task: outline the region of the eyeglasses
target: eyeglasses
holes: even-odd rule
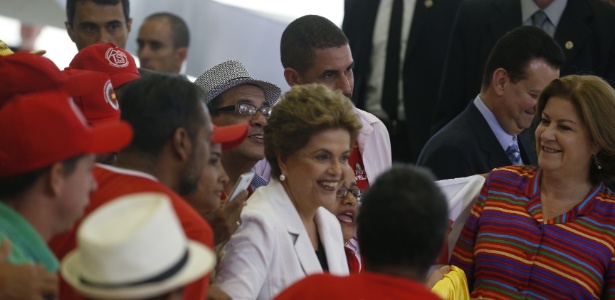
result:
[[[337,197],[341,198],[345,198],[348,194],[350,192],[356,198],[357,202],[361,202],[361,198],[363,193],[363,191],[359,189],[348,189],[347,187],[343,186],[341,188],[337,190],[336,195]]]
[[[247,103],[239,103],[234,105],[217,108],[211,109],[211,113],[228,112],[236,112],[241,115],[250,116],[254,116],[257,112],[261,112],[261,113],[265,118],[269,118],[271,116],[271,112],[272,108],[270,106],[266,106],[259,108]]]

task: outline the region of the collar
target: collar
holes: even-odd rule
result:
[[[530,178],[525,190],[525,194],[529,200],[527,204],[527,211],[536,219],[543,223],[546,221],[542,219],[542,206],[540,198],[541,189],[540,184],[542,176],[542,169],[537,168],[533,177]],[[596,198],[597,194],[606,186],[601,182],[592,187],[590,191],[583,200],[572,208],[571,211],[567,212],[560,216],[553,219],[555,223],[563,223],[574,220],[578,217],[589,214],[593,208],[593,202]],[[546,220],[551,224],[553,220]],[[538,219],[537,215],[540,211],[540,216]],[[529,173],[525,175],[531,174]]]
[[[145,178],[148,179],[158,182],[158,179],[152,175],[147,173],[130,169],[121,168],[98,163],[97,162],[96,166],[103,169],[113,172],[122,174]]]
[[[566,7],[568,0],[554,0],[551,4],[544,9],[545,14],[548,16],[549,20],[554,26],[556,29],[559,22]],[[533,0],[521,0],[522,24],[531,24],[531,17],[535,12],[539,10],[538,6],[536,4]]]
[[[504,151],[508,148],[511,142],[514,137],[506,132],[501,126],[497,120],[495,116],[484,103],[479,94],[473,102],[476,107],[487,122],[492,131],[496,137],[501,146]]]

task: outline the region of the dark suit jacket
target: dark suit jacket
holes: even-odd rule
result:
[[[411,145],[410,149],[412,160],[415,161],[422,147],[429,137],[431,120],[435,106],[447,48],[455,14],[461,0],[432,0],[433,6],[427,8],[424,0],[417,0],[410,30],[403,71],[403,86],[405,111]],[[355,63],[354,69],[355,83],[353,101],[358,108],[365,109],[366,86],[370,72],[370,60],[372,52],[372,40],[375,22],[380,0],[345,0],[345,14],[342,28],[349,40]]]
[[[479,92],[487,57],[498,39],[511,30],[522,25],[520,0],[466,0],[460,5],[455,23],[448,52],[438,105],[434,119],[433,132],[442,127],[460,113]],[[615,6],[600,0],[569,0],[556,29],[554,37],[565,53],[566,63],[560,72],[562,76],[573,74],[593,74],[603,77],[613,85],[615,81]]]
[[[439,179],[448,179],[486,173],[497,167],[513,165],[489,125],[475,105],[471,103],[462,113],[433,136],[429,140],[420,154],[417,164],[431,169],[435,176]],[[523,163],[536,165],[536,155],[533,145],[522,135],[518,135],[518,143]]]

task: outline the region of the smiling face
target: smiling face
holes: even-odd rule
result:
[[[350,191],[343,197],[336,197],[336,201],[330,205],[326,207],[332,214],[336,216],[341,225],[344,242],[348,242],[354,235],[356,227],[355,221],[358,213],[358,200],[356,199],[351,191],[356,190],[360,190],[355,180],[355,176],[349,165],[348,167],[344,168],[344,181],[341,189],[347,189]]]
[[[245,161],[251,161],[255,163],[264,158],[263,128],[267,123],[267,119],[259,112],[252,116],[241,115],[236,112],[221,112],[217,115],[212,115],[212,121],[217,126],[226,126],[246,123],[250,125],[247,137],[242,144],[235,148],[224,152],[224,156]],[[264,91],[259,87],[249,84],[245,84],[231,88],[220,95],[222,100],[219,107],[223,107],[235,105],[239,103],[246,103],[252,105],[258,109],[267,105]]]
[[[351,99],[354,85],[354,76],[353,71],[354,63],[349,45],[342,46],[323,49],[316,49],[314,52],[315,55],[314,62],[311,68],[297,78],[298,84],[320,83],[325,85],[334,91],[340,90],[345,95]]]
[[[525,78],[515,83],[512,82],[508,76],[505,76],[501,92],[501,100],[494,103],[492,111],[500,124],[505,131],[512,135],[517,135],[530,126],[535,115],[537,100],[542,90],[553,80],[559,77],[559,69],[551,67],[542,59],[537,59],[530,61],[525,70]]]
[[[538,164],[546,173],[556,171],[559,175],[566,174],[577,176],[580,174],[586,174],[586,178],[589,178],[589,174],[592,155],[598,152],[597,146],[591,142],[586,125],[582,120],[577,110],[570,100],[559,97],[551,97],[548,101],[544,109],[539,126],[537,128],[535,134],[538,160]]]
[[[304,208],[316,210],[320,205],[326,207],[335,203],[337,190],[341,185],[344,178],[343,170],[348,168],[348,158],[350,151],[350,135],[346,129],[337,128],[322,131],[311,136],[307,144],[293,153],[283,161],[278,157],[278,161],[282,173],[287,178],[283,183],[287,192],[298,210]]]

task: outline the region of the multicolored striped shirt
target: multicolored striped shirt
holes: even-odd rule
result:
[[[583,200],[566,213],[548,220],[543,220],[540,193],[541,170],[531,166],[511,166],[493,170],[489,175],[471,212],[454,249],[450,263],[465,270],[472,298],[515,299],[584,299],[615,298],[615,194],[602,183],[595,185]]]

